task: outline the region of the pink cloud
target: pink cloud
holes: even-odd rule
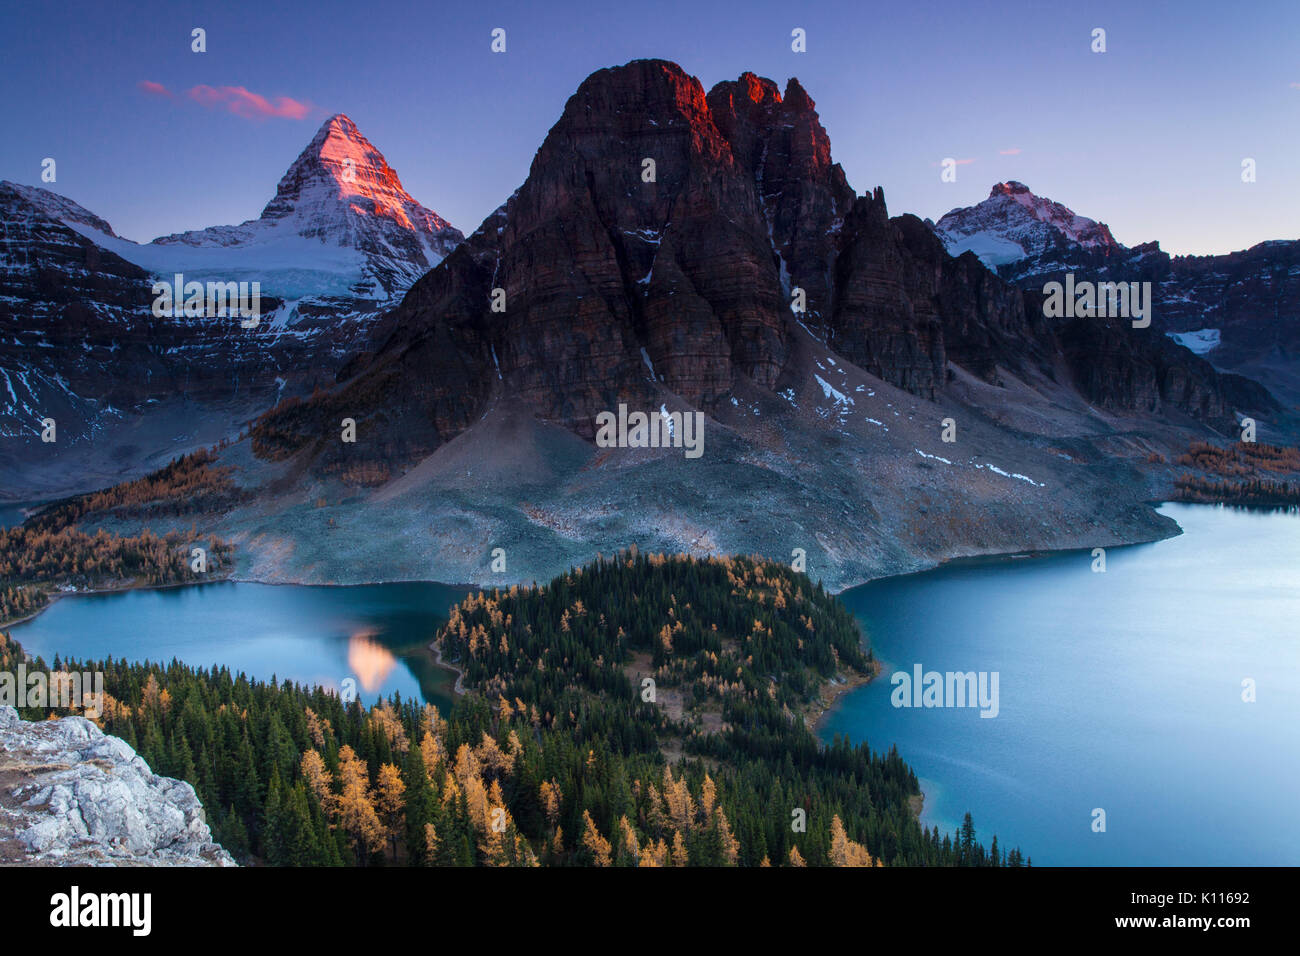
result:
[[[173,94],[164,85],[148,80],[139,82],[138,88],[147,94],[169,98],[173,98]]]
[[[1008,149],[999,150],[1000,155],[1017,155],[1022,152],[1021,148],[1017,147],[1013,147]]]
[[[216,88],[200,84],[187,91],[189,98],[208,108],[218,108],[244,118],[259,119],[274,117],[303,120],[311,111],[311,106],[288,97],[279,97],[272,101],[243,87],[222,86]]]

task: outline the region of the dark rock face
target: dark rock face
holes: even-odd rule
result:
[[[830,345],[856,364],[887,381],[929,399],[942,387],[947,359],[941,321],[932,294],[941,274],[918,260],[901,240],[900,232],[888,216],[882,192],[878,189],[873,196],[857,200],[846,218],[842,234],[842,252],[836,264],[835,281],[836,296],[831,317]]]
[[[784,100],[773,82],[745,72],[737,81],[719,83],[706,97],[715,124],[729,144],[735,161],[753,182],[773,252],[777,255],[779,280],[788,303],[793,277],[807,294],[808,308],[804,324],[822,333],[827,330],[834,288],[834,268],[844,221],[856,198],[839,165],[831,163],[830,140],[820,123],[813,102],[796,79],[789,80]]]
[[[1053,348],[1050,329],[1040,310],[1030,311],[1021,292],[997,279],[970,253],[953,260],[929,228],[913,215],[889,218],[880,189],[856,202],[844,228],[844,249],[837,266],[836,307],[829,344],[868,371],[916,394],[932,399],[946,382],[945,367],[950,360],[985,380],[995,381],[997,366],[1021,373],[1032,363],[1045,367]]]
[[[1223,256],[1181,256],[1168,259],[1168,272],[1156,293],[1164,328],[1173,331],[1185,331],[1208,327],[1220,328],[1222,336],[1221,352],[1213,358],[1231,366],[1271,354],[1300,359],[1300,241],[1271,241]]]
[[[65,421],[83,411],[87,401],[113,404],[134,399],[149,374],[116,384],[109,373],[112,367],[150,369],[150,289],[145,272],[39,211],[17,187],[0,183],[0,367],[5,373],[5,387],[0,396],[0,438],[13,439],[40,435],[40,420],[47,415]]]
[[[1222,256],[1168,256],[1155,241],[1104,255],[1097,250],[1081,249],[1063,238],[1043,257],[1034,257],[999,267],[999,274],[1025,289],[1041,289],[1045,282],[1062,281],[1068,271],[1081,280],[1152,282],[1152,330],[1161,333],[1218,329],[1221,343],[1202,357],[1214,369],[1260,377],[1281,396],[1300,397],[1300,241],[1274,241]],[[1212,377],[1205,384],[1220,393],[1207,402],[1196,400],[1186,411],[1222,406],[1232,405]],[[1200,380],[1205,374],[1195,356],[1179,355],[1174,361],[1185,375]],[[1272,398],[1252,408],[1276,409]]]
[[[1159,334],[1151,337],[1148,349],[1133,350],[1123,324],[1108,320],[1072,319],[1061,331],[1061,343],[1078,387],[1091,403],[1110,409],[1158,415],[1165,407],[1172,407],[1199,421],[1229,428],[1235,409],[1276,410],[1276,401],[1261,385],[1240,376],[1219,373],[1207,362]]]
[[[389,319],[394,331],[380,350],[347,368],[348,380],[332,395],[268,414],[255,429],[258,452],[278,457],[312,445],[331,466],[351,456],[415,460],[469,427],[493,393],[520,398],[540,416],[591,438],[595,414],[623,402],[657,407],[665,389],[703,411],[714,412],[741,379],[773,391],[791,360],[796,318],[846,358],[893,384],[930,399],[944,389],[950,361],[993,383],[1000,369],[1054,375],[1063,357],[1090,402],[1144,413],[1164,402],[1210,423],[1227,424],[1233,405],[1214,369],[1151,348],[1151,336],[1079,331],[1068,336],[1043,317],[1040,301],[989,272],[972,254],[954,260],[926,225],[911,215],[890,219],[882,191],[856,198],[832,155],[812,101],[795,79],[781,96],[775,84],[747,73],[708,92],[673,63],[646,59],[595,73],[582,84],[543,143],[520,190],[452,255],[415,285]],[[339,416],[354,417],[369,436],[364,450],[334,441]],[[1133,387],[1113,387],[1112,374],[1120,363],[1133,370]],[[807,313],[791,313],[793,288],[806,292]],[[491,312],[492,289],[505,290],[505,311]],[[643,179],[644,160],[654,160],[654,181]]]

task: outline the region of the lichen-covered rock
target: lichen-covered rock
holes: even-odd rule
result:
[[[199,800],[191,784],[153,774],[147,764],[121,739],[107,735],[85,718],[73,716],[46,722],[22,722],[13,707],[0,706],[0,863],[71,865],[147,865],[234,866],[234,860],[212,838]]]

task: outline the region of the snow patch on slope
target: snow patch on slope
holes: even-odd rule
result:
[[[1166,334],[1177,343],[1187,348],[1195,354],[1204,355],[1221,345],[1221,333],[1219,329],[1202,329],[1194,331],[1180,333],[1170,332]]]

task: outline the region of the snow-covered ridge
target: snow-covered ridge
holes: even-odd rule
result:
[[[1051,246],[1065,240],[1089,250],[1119,251],[1124,248],[1114,238],[1106,225],[1075,213],[1064,205],[1036,195],[1022,183],[1011,181],[994,185],[988,198],[975,206],[953,209],[934,224],[935,230],[953,256],[972,250],[991,268],[1027,257],[1040,255]]]
[[[101,235],[117,238],[108,222],[66,197],[42,188],[26,186],[8,181],[0,181],[0,188],[7,187],[37,208],[42,214],[71,226],[81,226]]]

